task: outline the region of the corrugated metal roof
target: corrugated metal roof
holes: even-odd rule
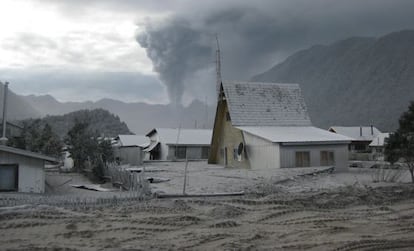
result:
[[[348,137],[327,131],[316,127],[310,126],[247,126],[242,127],[235,127],[241,130],[273,142],[280,143],[292,143],[296,142],[300,143],[307,142],[344,142],[342,143],[350,142],[352,139]]]
[[[372,141],[369,145],[369,146],[374,147],[380,146],[384,146],[385,140],[387,138],[389,138],[390,134],[388,133],[379,133]]]
[[[371,126],[354,126],[350,127],[342,126],[333,126],[329,128],[329,130],[337,133],[354,139],[354,141],[372,141],[377,135],[381,133],[377,128],[373,127],[371,132]],[[362,137],[361,134],[361,129],[362,131]]]
[[[230,82],[224,81],[223,88],[226,98],[233,126],[311,126],[311,122],[307,110],[305,102],[298,84],[261,83],[259,82]]]
[[[32,152],[16,148],[0,145],[0,151],[2,151],[15,154],[18,155],[20,155],[32,158],[44,160],[57,163],[58,162],[60,162],[55,158],[48,156]]]
[[[178,145],[210,145],[211,141],[212,133],[212,129],[194,129],[162,128],[155,128],[147,135],[148,137],[152,133],[157,133],[159,137],[159,142],[165,144],[174,145],[178,143]],[[177,135],[179,140],[177,142]],[[178,134],[179,132],[179,137]]]
[[[126,146],[124,147],[132,146],[136,146],[145,147],[149,146],[150,142],[149,138],[144,135],[118,135],[117,139],[119,139],[121,147],[122,146]]]

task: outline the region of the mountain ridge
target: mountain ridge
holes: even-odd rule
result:
[[[97,101],[73,102],[60,102],[51,96],[47,95],[38,96],[32,95],[22,96],[28,103],[42,112],[42,116],[53,115],[59,115],[85,109],[94,109],[101,108],[119,116],[121,120],[126,122],[130,130],[138,134],[144,134],[155,127],[162,127],[211,128],[213,123],[215,106],[207,106],[200,101],[196,100],[186,107],[182,106],[167,105],[161,104],[150,104],[139,102],[128,103],[110,98],[101,99]]]
[[[414,99],[414,30],[405,30],[404,31],[394,32],[378,38],[360,37],[354,37],[335,42],[328,45],[317,45],[293,54],[281,63],[274,66],[265,72],[251,78],[255,81],[286,82],[299,83],[306,100],[312,121],[315,125],[324,128],[334,125],[355,126],[372,124],[384,131],[394,131],[398,125],[398,119],[402,112],[406,110],[410,101]]]

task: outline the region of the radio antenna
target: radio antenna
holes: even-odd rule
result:
[[[221,77],[221,63],[220,48],[218,36],[216,33],[216,41],[217,45],[216,54],[216,89],[217,99],[219,99],[220,93],[220,88],[222,80]]]

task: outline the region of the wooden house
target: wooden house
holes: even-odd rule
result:
[[[349,151],[352,153],[369,153],[370,151],[369,144],[381,133],[376,127],[372,126],[333,126],[329,128],[329,131],[352,138],[352,140],[349,146]]]
[[[249,82],[221,82],[211,144],[211,151],[209,159],[209,163],[222,165],[228,167],[238,167],[255,169],[268,168],[286,168],[299,167],[334,166],[338,169],[347,169],[348,155],[348,145],[350,138],[329,132],[312,126],[307,110],[305,102],[298,84],[255,83]]]

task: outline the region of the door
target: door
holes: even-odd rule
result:
[[[0,164],[0,191],[18,191],[18,165],[16,164]]]

